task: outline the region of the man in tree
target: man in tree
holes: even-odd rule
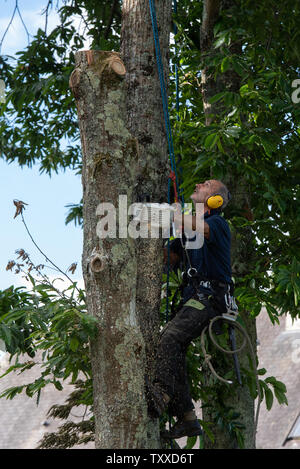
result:
[[[199,336],[212,318],[226,312],[225,296],[228,295],[227,302],[232,294],[230,251],[231,237],[228,224],[221,215],[221,211],[227,204],[230,198],[230,193],[224,184],[217,180],[208,180],[201,184],[197,184],[191,198],[194,204],[199,204],[203,207],[204,227],[204,238],[202,247],[195,249],[188,249],[187,257],[190,263],[186,276],[186,282],[183,289],[183,297],[176,315],[165,327],[162,332],[158,349],[157,372],[154,384],[150,386],[151,397],[149,403],[151,413],[159,417],[169,405],[170,412],[177,417],[177,422],[165,436],[171,438],[180,438],[184,436],[193,436],[201,434],[201,428],[197,419],[190,394],[186,366],[186,354],[187,348],[191,341]],[[196,229],[196,216],[190,215],[182,215],[181,208],[175,213],[175,225],[184,226],[185,232]],[[173,263],[182,260],[185,253],[181,240],[177,238],[171,244],[171,250]]]

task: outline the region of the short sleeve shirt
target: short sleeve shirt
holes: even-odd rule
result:
[[[204,238],[203,246],[199,249],[189,249],[189,256],[191,261],[192,267],[196,268],[199,273],[211,280],[215,280],[222,281],[229,284],[231,280],[231,233],[227,221],[218,212],[212,211],[213,213],[206,212],[204,218],[205,222],[209,225],[209,239]]]
[[[231,235],[228,223],[221,215],[218,210],[211,210],[211,212],[205,212],[204,219],[209,226],[209,239],[204,238],[204,241],[202,247],[198,249],[188,249],[188,253],[192,268],[197,269],[197,272],[205,277],[209,280],[216,280],[221,282],[230,283],[231,281]],[[184,297],[188,297],[191,296],[191,285],[184,292]]]

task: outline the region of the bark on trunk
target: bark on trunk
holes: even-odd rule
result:
[[[206,124],[210,125],[214,120],[218,120],[218,115],[223,111],[219,103],[210,104],[209,99],[218,93],[225,90],[237,92],[240,87],[240,76],[230,70],[215,79],[211,70],[205,68],[201,71],[202,83],[202,92],[204,108],[206,119]],[[247,387],[243,386],[239,388],[226,399],[225,405],[232,408],[241,415],[239,419],[244,425],[245,448],[255,448],[254,413],[254,403]],[[219,16],[220,10],[228,8],[234,4],[234,0],[205,0],[204,5],[201,32],[201,50],[203,54],[213,56],[216,52],[213,46],[213,29]],[[245,230],[239,233],[233,233],[231,258],[234,277],[243,276],[251,270],[253,263],[254,253],[249,252],[252,236],[251,229]],[[250,187],[240,178],[236,178],[234,174],[227,174],[224,181],[228,186],[233,197],[232,206],[241,213],[251,206]],[[208,438],[204,447],[217,449],[226,448],[237,448],[237,441],[215,424],[212,430],[215,436],[214,445]],[[241,315],[246,326],[247,332],[251,340],[254,350],[256,350],[256,331],[255,320],[245,311],[240,311]],[[210,402],[210,406],[203,410],[204,421],[214,422],[214,402]],[[216,367],[217,372],[222,376],[233,366],[232,358],[225,358],[225,368]],[[248,369],[247,349],[239,355],[240,366]],[[241,53],[241,45],[232,43],[231,52],[237,54]],[[237,345],[240,346],[241,338],[237,336]]]
[[[154,366],[155,350],[158,336],[162,262],[162,239],[134,239],[127,236],[120,238],[118,212],[116,211],[117,232],[115,238],[100,239],[97,233],[98,218],[95,213],[100,203],[110,203],[118,209],[120,194],[127,196],[128,205],[143,199],[147,195],[151,202],[166,200],[168,169],[168,160],[159,86],[157,74],[148,0],[124,0],[121,47],[121,54],[102,51],[84,51],[76,53],[76,67],[70,78],[70,84],[76,101],[82,145],[83,161],[82,179],[83,193],[84,243],[82,262],[86,291],[88,312],[98,319],[98,336],[91,344],[91,358],[93,374],[96,448],[159,448],[159,424],[148,417],[144,386],[145,373],[152,377]],[[160,0],[157,5],[160,28],[162,49],[166,63],[169,38],[171,11],[171,1]]]
[[[157,69],[155,50],[149,6],[149,0],[124,0],[122,10],[121,53],[127,72],[125,77],[126,99],[126,121],[127,127],[131,133],[138,140],[139,156],[137,163],[137,177],[135,183],[135,192],[134,196],[136,200],[149,200],[153,202],[167,202],[167,182],[169,171],[167,145],[160,87]],[[137,239],[137,270],[136,303],[142,332],[145,340],[146,354],[146,374],[151,378],[154,372],[155,360],[155,353],[158,336],[159,310],[161,298],[162,250],[163,243],[161,239]],[[165,75],[166,86],[168,84],[169,44],[171,25],[172,0],[155,0],[160,44]]]

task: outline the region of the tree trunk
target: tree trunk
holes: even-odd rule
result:
[[[158,75],[149,5],[149,0],[124,0],[122,13],[121,48],[121,55],[125,63],[127,72],[125,77],[126,97],[126,111],[127,127],[137,140],[139,151],[139,158],[137,162],[137,176],[135,184],[135,200],[143,200],[148,199],[152,202],[167,202],[167,181],[169,172],[166,136],[159,79]],[[146,354],[146,374],[151,378],[154,372],[155,359],[154,355],[158,338],[159,309],[161,298],[162,259],[162,239],[145,239],[139,238],[137,242],[138,270],[137,274],[136,303],[142,332],[145,340]],[[156,8],[160,45],[166,85],[168,85],[169,44],[171,25],[172,4],[171,0],[156,0]]]
[[[150,17],[148,0],[124,0],[121,46],[121,54],[102,51],[84,51],[76,53],[76,67],[70,78],[70,83],[77,105],[83,157],[82,181],[83,193],[84,244],[82,261],[88,312],[96,317],[98,322],[98,336],[91,344],[91,358],[93,375],[96,448],[160,448],[158,420],[151,420],[148,416],[144,385],[145,374],[153,376],[155,349],[158,337],[162,262],[162,239],[133,239],[126,234],[120,237],[118,211],[115,218],[117,223],[116,237],[99,238],[97,231],[98,215],[105,215],[99,208],[100,203],[111,203],[113,216],[109,221],[114,222],[114,207],[119,208],[119,195],[127,196],[128,205],[141,200],[147,195],[152,202],[166,200],[168,170],[166,141]],[[165,63],[167,63],[171,13],[171,1],[159,0],[157,7],[157,14],[160,25],[161,45]]]
[[[234,71],[230,70],[214,79],[213,72],[205,67],[201,72],[203,102],[206,119],[206,126],[218,120],[218,116],[222,111],[222,106],[218,103],[208,103],[211,97],[224,90],[238,92],[240,86],[240,77]],[[255,447],[254,410],[254,403],[247,386],[240,386],[228,395],[223,403],[226,407],[230,407],[240,414],[239,421],[244,424],[245,447],[250,449]],[[220,10],[229,8],[234,5],[234,0],[204,0],[203,14],[201,30],[201,50],[203,54],[212,56],[218,52],[213,45],[213,29],[220,14]],[[243,229],[242,232],[234,232],[232,238],[232,248],[231,252],[233,276],[237,277],[245,275],[252,268],[254,253],[249,252],[252,236],[251,229]],[[246,208],[251,207],[250,188],[241,178],[237,179],[234,174],[227,174],[224,181],[228,186],[233,197],[232,204],[235,210],[243,214]],[[215,444],[208,439],[204,447],[218,449],[227,448],[237,448],[237,441],[215,423],[211,428],[215,436]],[[256,331],[255,320],[245,311],[240,311],[254,350],[256,351]],[[204,420],[210,422],[216,422],[213,400],[209,406],[203,409]],[[233,366],[232,357],[224,357],[226,363],[223,368],[217,365],[216,370],[222,376]],[[246,348],[239,356],[240,366],[248,368],[247,351]],[[241,54],[241,46],[237,44],[231,44],[231,51],[236,54]],[[240,337],[237,337],[238,345],[240,345]],[[221,397],[217,396],[217,400]]]

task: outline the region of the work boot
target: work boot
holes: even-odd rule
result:
[[[163,413],[166,409],[170,400],[170,398],[164,391],[158,383],[150,383],[149,379],[146,376],[145,379],[146,395],[147,399],[149,414],[154,418],[159,418]]]
[[[202,435],[202,430],[200,425],[197,419],[193,420],[181,420],[177,422],[176,423],[169,431],[165,431],[161,433],[161,437],[163,438],[170,439],[176,439],[184,437],[190,437],[200,435]]]

